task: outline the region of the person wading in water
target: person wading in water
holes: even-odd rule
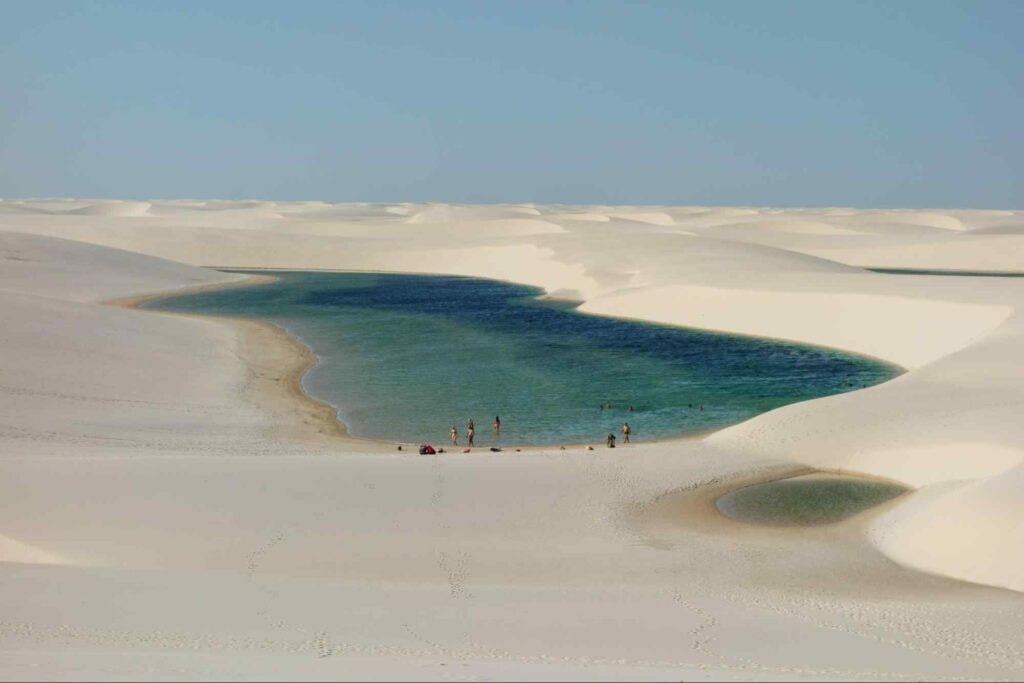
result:
[[[625,422],[622,427],[622,431],[624,438],[624,443],[630,443],[631,428],[628,422]]]
[[[468,444],[471,448],[474,444],[475,430],[475,424],[473,419],[469,419],[467,425],[467,430]]]
[[[500,436],[501,424],[500,417],[496,415],[492,426],[496,436]]]

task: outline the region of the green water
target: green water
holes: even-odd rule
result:
[[[814,474],[745,487],[722,497],[715,504],[723,514],[741,521],[780,526],[814,526],[838,522],[894,498],[909,490],[897,484],[848,476]]]
[[[622,441],[621,426],[629,421],[635,441],[705,432],[733,424],[782,405],[872,385],[893,378],[899,369],[875,360],[816,347],[580,314],[569,304],[537,300],[540,290],[499,281],[472,278],[354,273],[281,272],[275,284],[225,289],[163,299],[150,304],[149,308],[202,314],[253,317],[277,323],[309,345],[321,360],[303,379],[307,392],[335,406],[339,417],[357,437],[448,446],[450,428],[456,424],[464,445],[467,419],[476,420],[478,446],[601,443],[610,431]],[[503,421],[500,437],[490,430],[495,414]]]

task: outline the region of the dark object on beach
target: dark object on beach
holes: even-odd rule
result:
[[[492,452],[501,452],[502,450],[501,448],[497,447],[490,447],[489,451],[490,450]]]
[[[437,449],[437,453],[445,453],[445,449],[443,447]]]
[[[436,450],[429,444],[424,443],[419,446],[419,454],[422,455],[432,454],[436,454]]]
[[[515,451],[517,452],[521,452],[521,449],[520,448],[516,448]]]
[[[469,448],[467,448],[462,451],[464,453],[470,453],[471,451],[471,449]]]
[[[566,450],[565,446],[560,446],[560,450]]]
[[[403,450],[401,445],[400,444],[397,448],[398,451],[402,451]]]
[[[591,446],[587,446],[587,450],[589,451],[593,451],[595,449]]]

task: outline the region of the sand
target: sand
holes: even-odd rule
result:
[[[174,317],[191,317],[201,320],[216,320],[235,329],[238,336],[237,354],[248,370],[249,378],[243,393],[244,399],[268,414],[277,416],[273,421],[276,437],[302,440],[325,436],[351,440],[344,424],[337,417],[335,408],[305,393],[302,381],[307,372],[315,366],[319,359],[309,347],[277,325],[266,321],[239,318],[177,314]],[[249,287],[273,282],[274,278],[269,276],[251,276],[232,282],[198,286],[174,290],[178,293],[198,292],[212,288]],[[148,302],[161,298],[161,293],[108,300],[104,303],[132,309],[143,309]]]
[[[782,210],[751,208],[389,205],[196,201],[0,200],[0,399],[0,678],[154,678],[507,679],[1016,679],[1024,675],[1024,531],[1022,310],[1024,278],[880,275],[862,267],[1024,271],[1024,212]],[[236,284],[242,279],[197,265],[432,272],[496,277],[542,287],[551,295],[581,299],[587,312],[789,339],[866,353],[904,366],[909,372],[883,385],[779,409],[704,438],[589,451],[578,448],[424,457],[340,434],[330,408],[302,396],[299,378],[313,360],[309,350],[269,324],[161,314],[106,303],[192,287]],[[717,513],[713,500],[736,487],[816,469],[888,478],[915,491],[839,524],[803,529],[774,529],[738,523]]]

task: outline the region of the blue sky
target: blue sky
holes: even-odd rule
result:
[[[1024,2],[539,2],[102,2],[8,2],[0,13],[0,196],[191,197],[389,201],[528,202],[898,207],[1024,208]]]

